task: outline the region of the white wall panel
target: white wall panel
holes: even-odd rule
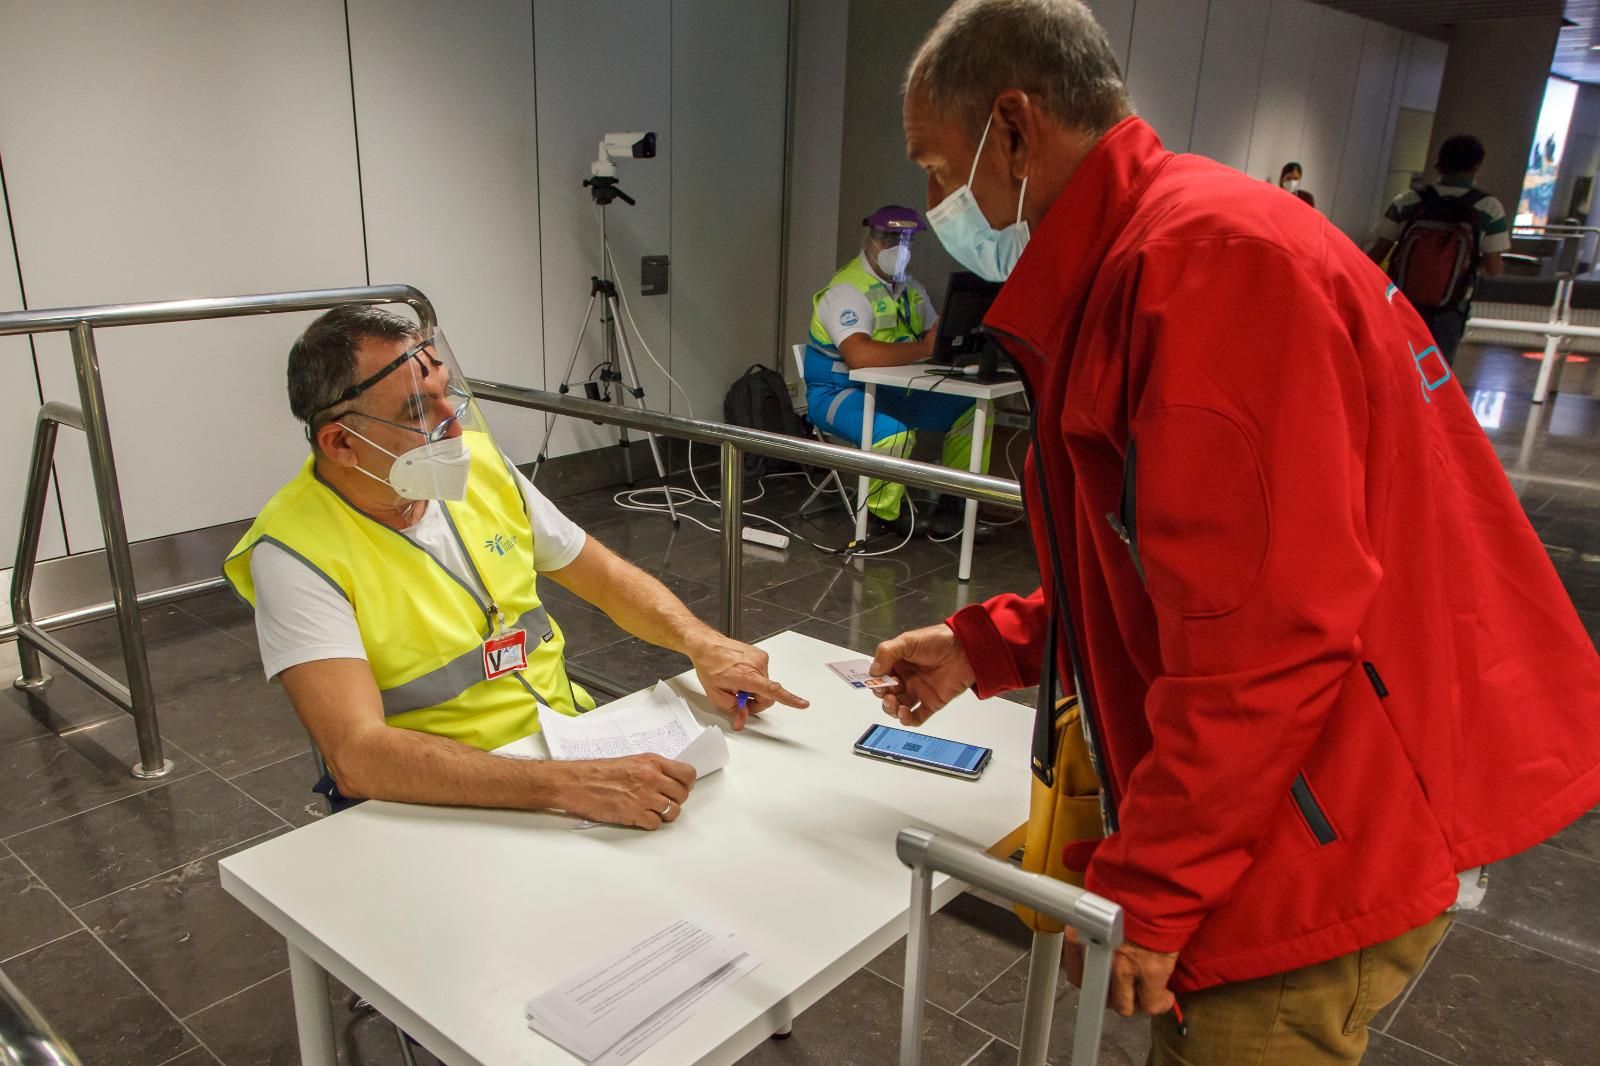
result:
[[[1394,119],[1392,97],[1404,36],[1401,31],[1373,22],[1365,23],[1360,64],[1349,113],[1343,153],[1340,160],[1337,192],[1328,205],[1329,218],[1342,230],[1358,242],[1365,237],[1381,210],[1380,197],[1387,156],[1385,148]]]
[[[672,211],[671,368],[699,417],[721,420],[722,399],[731,382],[754,362],[772,366],[778,356],[779,260],[783,194],[789,15],[785,4],[751,4],[744,0],[697,0],[672,5]],[[729,86],[738,86],[739,107],[727,107]],[[672,411],[685,414],[683,396],[673,393]]]
[[[1364,20],[1332,8],[1321,9],[1314,62],[1308,69],[1307,100],[1300,149],[1292,158],[1302,163],[1305,187],[1316,197],[1319,209],[1326,215],[1335,201],[1351,107],[1361,63]],[[1269,171],[1275,181],[1280,169],[1275,167]]]
[[[1190,150],[1242,170],[1247,168],[1272,0],[1211,0],[1206,27]]]
[[[41,400],[32,354],[27,336],[0,337],[0,545],[0,570],[10,569],[14,557],[29,467],[35,417]],[[0,199],[0,311],[23,310],[23,294],[3,201]],[[53,489],[45,511],[38,558],[51,558],[65,553],[65,545],[57,500]],[[4,582],[0,582],[0,594],[10,587]],[[62,436],[71,436],[75,430],[62,430]],[[4,129],[0,126],[0,146],[4,139]],[[0,169],[5,159],[0,154]]]
[[[376,283],[410,282],[430,297],[458,359],[471,376],[544,388],[545,384],[540,273],[538,169],[531,0],[462,0],[445,6],[426,0],[349,0],[351,51],[370,275]],[[482,405],[500,444],[516,462],[533,460],[546,422],[538,413],[491,403]]]
[[[1314,89],[1310,81],[1322,15],[1331,11],[1302,0],[1273,0],[1269,21],[1267,45],[1262,68],[1247,170],[1251,175],[1276,182],[1281,165],[1300,156],[1308,99]]]
[[[1202,46],[1209,25],[1207,0],[1139,0],[1135,10],[1125,78],[1142,117],[1154,128],[1168,149],[1181,152],[1189,149],[1196,108],[1202,60]]]
[[[1447,43],[1415,35],[1407,35],[1409,46],[1406,56],[1401,95],[1397,106],[1432,113],[1437,107],[1448,50]]]
[[[606,132],[648,130],[659,133],[657,159],[618,162],[619,186],[636,198],[637,207],[617,202],[608,208],[609,241],[635,318],[657,358],[670,367],[670,298],[639,296],[639,258],[646,254],[669,254],[671,231],[671,181],[673,156],[670,41],[672,5],[645,0],[596,0],[582,4],[559,0],[535,0],[534,13],[539,160],[539,199],[546,382],[552,389],[561,383],[589,298],[590,276],[600,271],[599,228],[589,191],[581,186]],[[559,455],[612,443],[616,431],[563,417],[557,420],[550,454]],[[668,381],[639,347],[635,354],[651,408],[668,410]],[[600,332],[591,322],[572,378],[584,379],[601,359]]]
[[[1085,0],[1106,33],[1120,69],[1126,78],[1137,0]]]
[[[152,2],[130,5],[76,3],[36,4],[18,1],[0,11],[0,133],[25,284],[33,307],[246,293],[359,284],[363,271],[343,7],[337,0]],[[249,517],[291,471],[306,447],[287,411],[282,378],[287,345],[308,316],[274,317],[110,330],[98,335],[130,535],[137,539]],[[100,531],[81,443],[64,434],[67,455],[59,465],[73,550],[97,545]],[[47,398],[77,401],[67,348],[58,334],[38,347]]]

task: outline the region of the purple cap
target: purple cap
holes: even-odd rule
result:
[[[913,234],[920,232],[925,226],[918,212],[912,208],[896,205],[887,205],[880,208],[863,221],[863,225],[875,230],[882,230],[892,232],[907,232]]]

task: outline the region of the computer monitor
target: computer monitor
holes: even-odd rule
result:
[[[937,365],[963,367],[975,364],[979,365],[978,379],[991,381],[1010,374],[998,367],[998,352],[993,343],[982,331],[983,319],[1003,284],[984,280],[969,271],[951,273],[938,326],[931,362]]]

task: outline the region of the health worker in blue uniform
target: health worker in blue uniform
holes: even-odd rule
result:
[[[861,442],[865,399],[864,386],[849,379],[850,369],[908,365],[931,357],[938,319],[923,285],[908,273],[913,241],[926,226],[913,208],[888,204],[862,221],[865,231],[861,253],[839,268],[827,286],[816,294],[805,359],[809,420],[829,434],[851,442]],[[903,457],[910,455],[918,429],[944,432],[942,465],[965,471],[969,464],[974,406],[972,399],[927,390],[878,386],[870,445],[875,452]],[[870,486],[867,506],[879,530],[909,533],[912,521],[903,486],[874,480]],[[960,499],[944,497],[928,530],[935,536],[948,536],[960,529]],[[984,441],[983,470],[988,471],[988,440]]]

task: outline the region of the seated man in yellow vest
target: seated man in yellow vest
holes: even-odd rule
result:
[[[488,752],[538,731],[538,706],[573,715],[595,707],[592,698],[566,676],[563,632],[541,603],[536,577],[547,577],[600,608],[627,632],[690,657],[709,697],[742,727],[746,716],[779,702],[799,708],[808,704],[768,677],[766,654],[705,626],[657,580],[618,557],[567,519],[506,460],[487,431],[442,335],[381,309],[346,305],[319,317],[291,347],[288,370],[290,408],[306,426],[312,452],[296,477],[273,496],[225,564],[226,577],[253,608],[265,670],[280,682],[324,757],[340,796],[455,805],[562,810],[594,820],[653,829],[675,819],[695,780],[692,767],[656,756],[559,763],[502,758]]]
[[[914,208],[887,205],[862,221],[866,230],[861,253],[844,265],[815,297],[804,368],[809,420],[825,432],[853,443],[861,441],[865,387],[850,380],[848,371],[865,367],[901,366],[928,359],[932,355],[938,317],[922,284],[908,273],[913,239],[925,226]],[[870,446],[874,451],[908,458],[918,429],[943,431],[942,462],[946,466],[966,471],[970,460],[975,401],[934,391],[878,387]],[[901,512],[906,489],[901,485],[872,480],[867,505],[877,527],[904,535],[912,530],[911,514]],[[925,516],[916,523],[938,538],[959,532],[962,510],[959,497],[942,497],[936,516]],[[988,440],[984,442],[983,469],[988,470]]]

